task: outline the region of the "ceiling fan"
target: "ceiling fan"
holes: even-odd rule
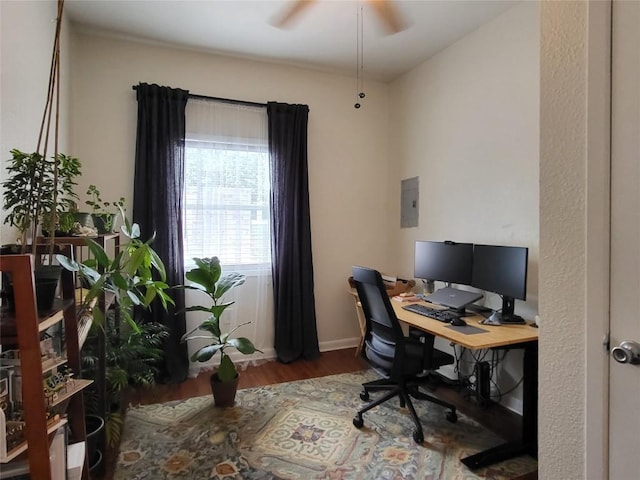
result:
[[[392,34],[397,33],[407,28],[405,21],[402,18],[392,0],[363,0],[364,3],[371,6],[388,32]],[[276,17],[272,23],[279,28],[286,28],[298,17],[318,0],[295,0],[285,7]]]

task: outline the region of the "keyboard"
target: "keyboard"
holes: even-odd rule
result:
[[[460,318],[460,315],[456,313],[449,310],[437,309],[432,308],[422,304],[415,303],[404,306],[402,308],[408,311],[446,323],[450,323],[454,319]]]

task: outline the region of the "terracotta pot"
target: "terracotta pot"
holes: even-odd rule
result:
[[[232,381],[224,382],[220,381],[216,373],[213,373],[210,378],[211,387],[214,398],[215,406],[220,407],[232,407],[235,403],[235,399],[239,378],[238,374]]]

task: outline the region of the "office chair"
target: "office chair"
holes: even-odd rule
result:
[[[419,391],[419,386],[428,380],[418,376],[425,369],[425,358],[431,361],[429,367],[435,369],[443,365],[453,363],[453,357],[434,348],[432,343],[424,344],[415,338],[405,337],[400,324],[391,304],[379,272],[372,269],[361,267],[353,267],[353,275],[366,322],[365,344],[362,353],[363,357],[378,371],[384,374],[386,378],[364,383],[360,398],[364,401],[369,401],[369,392],[382,391],[388,392],[359,410],[353,420],[353,425],[360,429],[363,425],[363,413],[397,396],[400,400],[400,406],[408,408],[415,426],[413,438],[416,443],[423,443],[424,437],[421,424],[412,402],[411,397],[432,402],[449,409],[446,418],[451,422],[457,422],[456,406]]]

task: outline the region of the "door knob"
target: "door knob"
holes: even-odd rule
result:
[[[621,363],[640,364],[640,346],[637,342],[631,341],[622,341],[619,346],[613,348],[611,353],[613,357],[617,362]]]

